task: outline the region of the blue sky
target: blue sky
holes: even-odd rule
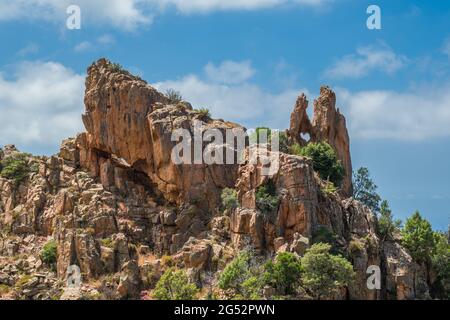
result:
[[[367,165],[378,185],[381,195],[389,201],[397,217],[404,219],[417,208],[430,220],[435,228],[446,229],[450,221],[450,171],[449,166],[450,148],[450,2],[443,1],[280,0],[182,0],[116,0],[108,1],[24,0],[18,1],[0,0],[0,145],[14,143],[23,150],[40,154],[49,154],[58,151],[59,140],[83,130],[80,115],[84,108],[82,98],[86,68],[92,61],[104,56],[121,64],[161,89],[171,87],[181,91],[185,98],[198,107],[209,107],[214,116],[236,121],[250,128],[260,125],[282,128],[287,127],[296,96],[303,91],[307,93],[311,107],[322,83],[331,86],[338,94],[338,105],[346,116],[350,133],[354,168]],[[80,30],[69,30],[65,27],[66,9],[69,4],[79,4],[83,21]],[[366,26],[367,8],[371,3],[381,7],[382,30],[369,30]]]

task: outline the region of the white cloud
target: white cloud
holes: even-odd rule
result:
[[[215,118],[221,118],[239,123],[249,128],[264,125],[274,128],[285,129],[289,124],[289,116],[295,103],[296,99],[300,92],[308,92],[305,90],[290,89],[275,93],[268,92],[259,86],[247,81],[249,77],[242,77],[240,83],[217,83],[217,81],[203,80],[200,76],[191,74],[177,80],[171,80],[160,82],[153,85],[158,89],[164,91],[170,88],[181,92],[184,98],[198,108],[203,107],[209,108]]]
[[[247,60],[247,61],[238,62],[230,61],[225,61],[217,66],[212,63],[207,64],[204,69],[206,74],[211,81],[220,83],[229,84],[238,84],[250,79],[255,73],[255,70],[251,67],[251,62]]]
[[[77,52],[81,52],[86,51],[92,48],[92,44],[88,41],[83,41],[75,46],[74,49]]]
[[[24,62],[16,67],[13,79],[6,79],[0,74],[0,122],[0,145],[9,144],[16,144],[35,148],[40,146],[44,149],[48,147],[54,148],[60,145],[61,140],[82,131],[81,114],[83,110],[83,100],[84,76],[77,74],[60,64],[53,62]]]
[[[90,22],[109,24],[129,30],[131,30],[141,25],[146,25],[152,22],[152,14],[145,13],[138,7],[142,0],[79,0],[75,2],[81,8],[82,28],[85,22]],[[73,0],[2,0],[0,3],[0,20],[8,20],[28,18],[29,19],[55,21],[65,22],[68,16],[66,10],[68,6],[74,4]]]
[[[450,82],[442,85],[419,88],[405,92],[386,91],[382,90],[372,91],[350,92],[344,89],[337,90],[338,104],[344,108],[352,137],[364,139],[388,139],[408,141],[420,141],[428,139],[450,137]]]
[[[345,56],[331,67],[325,71],[324,76],[330,78],[361,78],[373,71],[380,71],[388,74],[392,74],[404,67],[409,60],[404,56],[397,54],[385,45],[381,44],[382,45],[372,45],[358,48],[357,53]]]
[[[21,49],[19,50],[20,51],[16,54],[22,57],[30,54],[34,54],[38,52],[39,50],[39,46],[35,43],[29,43],[28,45]]]
[[[254,10],[270,8],[282,5],[290,4],[310,6],[320,6],[327,3],[333,2],[333,0],[226,0],[228,1],[220,0],[147,0],[147,1],[155,4],[163,9],[167,7],[174,6],[180,12],[185,14],[200,13],[205,13],[213,11],[240,10]]]
[[[87,41],[83,41],[78,44],[74,47],[74,51],[78,52],[82,52],[90,50],[101,47],[103,47],[111,45],[115,43],[115,41],[114,37],[108,34],[106,34],[99,37],[93,42]]]
[[[245,10],[254,10],[271,8],[283,5],[295,5],[316,7],[335,1],[333,0],[94,0],[79,0],[74,2],[81,8],[82,22],[82,29],[85,22],[94,23],[112,24],[116,27],[128,30],[132,30],[138,27],[148,25],[153,21],[153,17],[157,14],[162,14],[167,8],[174,8],[179,12],[185,14],[206,13],[214,11]],[[67,18],[66,10],[69,5],[74,4],[73,0],[0,0],[0,21],[5,20],[21,19],[25,18],[32,19],[64,22]]]

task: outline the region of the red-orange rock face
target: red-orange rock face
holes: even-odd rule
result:
[[[100,177],[104,186],[108,187],[120,184],[120,173],[117,168],[123,167],[130,168],[146,175],[149,180],[164,196],[168,201],[179,204],[185,202],[199,202],[206,207],[217,208],[221,188],[234,186],[238,165],[175,164],[170,157],[177,142],[172,140],[172,133],[177,129],[183,128],[193,132],[196,121],[202,125],[202,129],[215,128],[223,132],[227,129],[240,128],[240,126],[228,122],[213,120],[198,113],[186,102],[171,103],[169,99],[141,80],[117,69],[106,60],[100,60],[88,69],[85,100],[86,112],[82,118],[88,133],[80,135],[77,140],[82,166],[90,168],[92,174]]]
[[[289,135],[293,140],[301,145],[305,145],[306,141],[302,138],[302,134],[310,134],[310,142],[328,142],[334,149],[339,159],[342,163],[346,173],[341,186],[341,195],[349,198],[352,194],[352,167],[350,151],[350,140],[346,126],[346,122],[345,118],[336,107],[336,96],[334,92],[327,87],[320,88],[320,95],[314,102],[314,113],[312,125],[306,112],[308,105],[305,95],[303,93],[298,99],[295,108],[291,116]]]

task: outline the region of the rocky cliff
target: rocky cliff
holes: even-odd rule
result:
[[[415,263],[398,241],[382,241],[376,233],[376,218],[370,210],[351,198],[352,191],[349,140],[344,117],[335,106],[336,96],[329,88],[323,87],[314,105],[314,117],[311,123],[306,113],[308,103],[304,95],[299,96],[292,115],[288,134],[291,141],[304,145],[308,143],[303,134],[310,134],[310,142],[326,141],[334,148],[346,171],[341,193],[331,194],[324,191],[324,184],[307,158],[270,151],[264,157],[279,159],[279,168],[268,175],[262,173],[264,161],[250,161],[251,147],[246,148],[241,164],[175,164],[170,157],[176,142],[172,138],[173,129],[183,128],[194,133],[199,122],[201,132],[212,128],[220,131],[245,129],[236,124],[214,119],[183,101],[173,101],[141,80],[103,58],[89,67],[86,82],[84,125],[87,131],[63,142],[59,154],[51,157],[26,156],[27,165],[32,168],[26,178],[18,183],[8,178],[0,178],[0,284],[4,287],[0,294],[4,298],[52,299],[107,298],[139,298],[152,287],[164,270],[173,265],[186,269],[191,278],[200,286],[204,285],[205,274],[217,273],[245,246],[251,245],[263,256],[289,250],[301,256],[322,232],[334,234],[333,246],[352,261],[358,279],[335,299],[405,299],[426,298],[429,294],[426,270]],[[274,214],[268,215],[259,209],[256,200],[257,188],[271,181],[280,199]],[[220,209],[220,194],[224,188],[236,188],[240,207],[230,211]],[[382,268],[382,290],[369,290],[366,285],[366,270],[371,264]],[[51,240],[55,241],[57,248],[56,270],[52,269],[41,260],[42,247]],[[82,274],[82,287],[77,289],[67,288],[67,268],[73,265],[79,266]],[[6,146],[0,153],[0,160],[19,154],[14,146]],[[224,141],[220,152],[230,148],[235,152],[234,142]],[[208,147],[208,143],[202,143],[202,150]]]

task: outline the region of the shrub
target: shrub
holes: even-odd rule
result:
[[[263,284],[262,273],[262,264],[258,262],[253,252],[248,250],[246,250],[241,252],[227,265],[219,276],[218,283],[219,288],[223,290],[230,290],[233,294],[232,298],[237,299],[260,299]]]
[[[422,263],[427,263],[429,262],[434,248],[435,242],[433,231],[429,222],[420,215],[419,211],[416,211],[406,222],[402,234],[403,238],[402,243],[409,251],[411,255],[417,262]]]
[[[257,127],[254,132],[250,135],[249,140],[250,140],[250,144],[259,144],[264,142],[265,143],[271,143],[271,139],[272,133],[271,129],[267,127]]]
[[[171,103],[177,103],[182,101],[183,99],[182,95],[180,94],[181,93],[172,89],[167,89],[165,93],[166,97],[170,100]]]
[[[280,200],[279,194],[277,196],[275,184],[272,180],[268,180],[266,183],[257,188],[255,196],[256,196],[256,205],[259,210],[267,217],[271,218],[278,208]]]
[[[43,262],[48,265],[53,265],[56,263],[57,259],[57,245],[56,241],[52,240],[49,240],[44,246],[42,250],[40,255]]]
[[[195,109],[195,113],[196,111],[199,115],[201,119],[211,118],[211,114],[209,109],[205,108],[198,108],[200,109]]]
[[[18,185],[25,180],[30,172],[31,172],[30,167],[28,164],[28,155],[24,153],[19,153],[6,157],[0,162],[1,173],[0,174],[3,177],[14,181],[15,185]]]
[[[261,300],[261,296],[262,282],[259,276],[251,276],[243,282],[241,287],[242,295],[244,299],[257,300]]]
[[[289,154],[290,152],[290,147],[288,139],[286,132],[280,132],[279,135],[279,151],[284,153]]]
[[[240,294],[243,294],[242,285],[247,279],[251,277],[250,270],[250,265],[252,257],[250,251],[243,251],[236,257],[227,265],[219,276],[218,283],[219,288],[223,290],[231,289]]]
[[[4,284],[0,284],[0,298],[3,294],[4,295],[8,294],[11,290],[12,289],[8,286]]]
[[[238,200],[237,193],[235,189],[228,188],[224,188],[221,194],[222,203],[223,207],[227,210],[233,210],[239,206]]]
[[[290,147],[290,153],[294,155],[301,156],[302,154],[302,148],[300,144],[296,143],[295,143],[291,146]]]
[[[393,220],[393,215],[388,203],[385,199],[381,204],[380,211],[380,216],[378,220],[378,232],[380,236],[384,239],[388,238],[392,239],[395,231],[400,229],[401,224],[401,220]]]
[[[154,297],[159,300],[191,300],[195,298],[199,291],[195,285],[189,282],[188,278],[184,271],[180,270],[175,270],[174,268],[170,268],[165,272],[157,283],[154,292]]]
[[[339,187],[345,174],[345,171],[342,165],[341,161],[339,161],[335,152],[333,148],[327,143],[319,142],[321,143],[310,143],[306,146],[298,150],[298,146],[295,146],[292,151],[296,153],[295,154],[307,157],[312,159],[313,165],[314,170],[319,173],[320,177],[324,180],[331,181],[334,185]]]
[[[301,266],[300,261],[298,257],[292,253],[287,252],[283,252],[278,254],[274,262],[270,261],[266,264],[265,269],[264,278],[266,283],[277,289],[279,293],[284,294],[293,294],[300,280],[301,270]]]
[[[324,193],[331,194],[335,194],[338,190],[333,183],[329,181],[325,181],[325,184],[323,188],[322,186],[322,190]]]
[[[355,276],[351,263],[341,256],[339,255],[334,255],[330,253],[331,245],[323,243],[317,243],[307,250],[303,258],[301,258],[302,274],[302,286],[312,294],[315,298],[320,300],[323,297],[327,297],[338,291],[341,287],[349,285],[354,280]]]
[[[162,264],[163,266],[168,267],[173,267],[175,262],[174,261],[173,257],[169,255],[165,255],[161,258]]]

